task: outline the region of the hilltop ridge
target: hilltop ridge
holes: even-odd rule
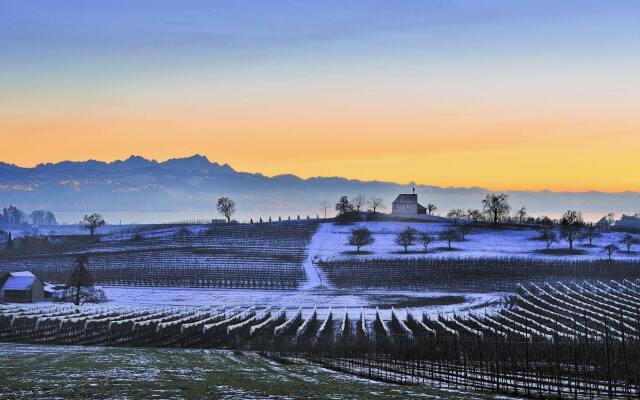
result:
[[[333,202],[341,195],[359,195],[382,197],[388,207],[398,193],[405,192],[415,186],[420,198],[427,202],[434,202],[443,213],[454,207],[466,208],[479,207],[480,199],[490,190],[478,187],[463,188],[422,185],[412,182],[405,184],[380,181],[365,181],[340,177],[319,177],[302,178],[293,174],[282,174],[270,177],[262,174],[238,171],[229,165],[210,161],[205,155],[197,155],[160,161],[133,155],[123,160],[107,162],[94,160],[38,164],[34,167],[24,167],[0,162],[0,203],[16,204],[25,209],[47,208],[56,211],[86,211],[90,210],[113,211],[144,211],[211,210],[213,201],[220,196],[232,196],[241,210],[260,212],[284,210],[316,214],[321,200]],[[640,203],[640,194],[633,192],[614,193],[594,192],[577,193],[542,191],[510,191],[509,195],[513,207],[525,205],[531,213],[553,213],[573,208],[588,212],[637,212],[636,205]]]

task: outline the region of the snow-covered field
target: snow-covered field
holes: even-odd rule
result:
[[[463,312],[470,309],[481,311],[499,308],[504,297],[504,293],[449,293],[391,290],[334,290],[317,265],[320,260],[391,258],[399,259],[428,257],[483,258],[511,257],[556,258],[570,260],[606,258],[601,249],[605,244],[618,242],[623,234],[610,232],[603,233],[601,237],[595,238],[593,247],[585,246],[585,240],[577,242],[576,247],[585,253],[577,255],[547,255],[536,252],[546,247],[544,242],[534,239],[539,233],[531,229],[506,228],[502,229],[474,228],[464,241],[453,242],[454,251],[443,250],[447,243],[439,240],[429,246],[429,252],[424,253],[421,245],[417,243],[411,246],[407,255],[395,241],[396,235],[408,227],[437,236],[452,225],[440,222],[362,222],[344,225],[323,222],[312,237],[301,265],[307,279],[298,290],[196,289],[180,288],[110,286],[105,287],[109,301],[106,307],[135,306],[196,306],[211,305],[229,307],[248,306],[296,309],[301,306],[306,314],[316,306],[322,315],[331,307],[335,310],[346,310],[351,314],[359,313],[361,307],[372,316],[378,306],[385,316],[390,316],[391,306],[403,313],[407,307],[432,315]],[[146,243],[171,242],[174,238],[180,238],[179,231],[183,229],[197,238],[207,230],[205,226],[196,225],[186,228],[165,228],[141,233]],[[348,236],[353,228],[365,227],[373,233],[374,243],[363,248],[363,253],[354,255],[352,246],[348,245]],[[131,239],[130,234],[116,233],[103,237],[103,242],[114,243],[118,246]],[[618,259],[638,257],[636,253],[627,254],[624,250],[615,254]],[[217,239],[215,243],[206,241],[202,245],[232,246]],[[567,248],[567,242],[553,243],[552,248]]]
[[[390,290],[338,290],[323,288],[308,290],[286,291],[265,290],[182,288],[154,288],[117,286],[103,287],[108,299],[108,302],[97,305],[86,304],[83,308],[113,309],[120,308],[131,309],[144,308],[175,307],[186,308],[208,306],[230,309],[235,307],[263,309],[269,307],[276,310],[284,307],[289,313],[301,308],[304,318],[312,313],[315,307],[319,316],[325,316],[331,308],[334,313],[341,315],[346,311],[350,316],[358,316],[361,311],[372,320],[378,308],[382,318],[391,319],[391,309],[394,308],[399,316],[406,316],[407,309],[416,314],[424,313],[431,316],[473,313],[480,314],[498,312],[503,306],[508,293],[466,293],[400,291]],[[61,303],[41,302],[28,304],[19,304],[20,307],[48,308],[55,307]]]
[[[104,242],[113,242],[130,240],[137,236],[144,239],[165,239],[180,234],[180,232],[185,232],[192,235],[204,234],[210,227],[206,225],[191,225],[189,226],[181,226],[155,229],[151,230],[143,230],[134,233],[129,230],[123,230],[110,232],[101,237],[100,240]]]
[[[109,301],[100,307],[163,306],[220,306],[232,308],[237,306],[263,308],[270,306],[274,309],[285,308],[289,310],[295,310],[302,307],[304,317],[316,307],[319,315],[325,315],[329,308],[341,313],[345,310],[351,315],[358,315],[362,308],[367,316],[374,316],[377,307],[384,318],[391,318],[391,307],[395,308],[401,315],[405,314],[407,308],[434,316],[440,314],[465,313],[472,309],[474,313],[494,312],[503,305],[505,293],[453,293],[377,290],[358,291],[318,288],[311,290],[286,291],[264,290],[240,290],[124,287],[104,287]]]
[[[479,227],[474,229],[466,236],[466,240],[452,242],[453,251],[446,251],[447,242],[437,239],[439,233],[455,226],[445,223],[393,222],[360,222],[346,225],[332,224],[323,231],[323,236],[314,236],[311,246],[315,248],[316,259],[329,260],[353,258],[365,259],[370,258],[416,258],[427,257],[444,258],[448,257],[459,258],[500,258],[504,257],[539,258],[553,259],[558,258],[574,260],[587,259],[604,259],[608,256],[602,252],[602,247],[611,243],[618,244],[620,251],[614,254],[614,258],[619,259],[640,258],[636,252],[627,253],[625,247],[617,243],[623,234],[615,232],[604,232],[601,237],[594,238],[592,247],[587,246],[588,242],[584,240],[574,242],[574,247],[585,254],[567,255],[556,255],[542,254],[536,251],[546,249],[545,242],[534,239],[540,234],[533,229],[517,228],[492,229]],[[420,232],[427,232],[436,238],[435,242],[429,245],[429,250],[425,255],[423,246],[416,242],[405,255],[403,248],[395,243],[396,234],[410,226]],[[361,248],[362,254],[354,255],[355,248],[347,243],[352,229],[364,227],[371,231],[375,242],[371,245]],[[561,240],[552,244],[551,249],[566,249],[569,243]]]

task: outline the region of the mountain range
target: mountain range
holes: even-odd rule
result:
[[[439,212],[444,213],[452,208],[479,208],[481,200],[489,190],[480,187],[465,188],[451,187],[447,188],[411,183],[404,184],[376,181],[363,181],[338,177],[314,177],[305,179],[289,174],[270,177],[257,173],[240,172],[228,165],[209,161],[205,156],[195,155],[190,157],[172,159],[162,162],[131,155],[128,159],[109,162],[94,161],[47,163],[28,168],[0,162],[0,205],[15,204],[23,210],[45,209],[57,212],[108,212],[114,214],[121,212],[170,212],[189,218],[191,213],[214,211],[217,197],[226,196],[233,198],[243,215],[296,214],[317,215],[323,199],[333,204],[342,195],[354,196],[359,195],[382,197],[388,208],[397,194],[410,191],[414,186],[422,204],[433,203],[439,207]],[[508,191],[513,208],[526,206],[530,213],[556,215],[567,209],[575,209],[592,214],[612,212],[621,213],[632,213],[640,210],[640,192],[609,193],[589,192]]]

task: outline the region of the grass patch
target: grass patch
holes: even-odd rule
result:
[[[469,393],[442,391],[426,387],[390,384],[362,379],[346,374],[330,371],[313,365],[269,360],[254,353],[236,354],[230,351],[171,349],[118,348],[0,344],[2,359],[2,373],[0,377],[0,398],[8,394],[10,398],[173,398],[195,399],[210,398],[233,398],[274,399],[307,398],[321,399],[332,398],[369,399],[422,398],[462,399],[469,398]]]

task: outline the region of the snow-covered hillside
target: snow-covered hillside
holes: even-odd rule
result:
[[[618,244],[621,250],[613,256],[618,259],[640,258],[640,254],[633,252],[627,253],[626,248],[618,243],[623,234],[615,232],[604,232],[601,237],[593,238],[593,246],[589,248],[587,240],[574,241],[574,246],[581,254],[563,255],[545,254],[538,252],[547,248],[545,243],[535,238],[540,235],[536,230],[528,228],[513,228],[495,229],[484,227],[475,228],[467,235],[465,240],[452,242],[453,251],[446,251],[447,243],[437,238],[439,233],[450,228],[457,228],[447,223],[391,222],[360,222],[346,225],[331,224],[331,228],[322,230],[323,235],[314,237],[312,245],[318,258],[324,260],[330,260],[352,258],[364,259],[369,258],[412,258],[431,257],[444,258],[448,257],[461,258],[493,258],[500,257],[545,258],[549,259],[560,258],[569,260],[592,259],[603,259],[608,256],[602,252],[602,247],[611,243]],[[420,232],[428,232],[437,240],[429,246],[429,252],[423,253],[424,249],[417,241],[405,255],[403,248],[395,243],[396,234],[410,226]],[[364,227],[371,231],[375,242],[371,245],[363,247],[360,254],[354,254],[355,248],[347,243],[352,229]],[[551,249],[568,249],[568,243],[561,240],[552,244]]]

